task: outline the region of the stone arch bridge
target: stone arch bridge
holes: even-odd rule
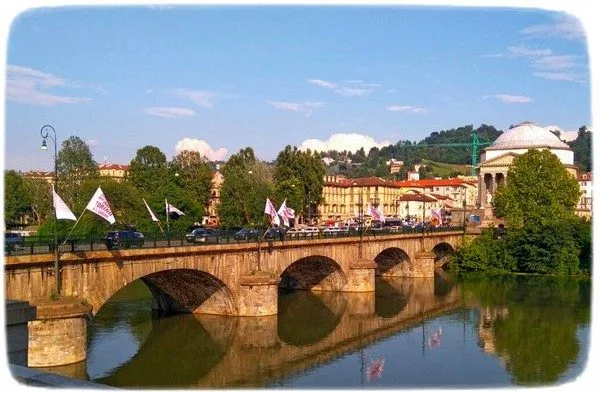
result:
[[[315,291],[368,292],[375,291],[375,276],[392,277],[434,277],[434,267],[445,264],[448,256],[456,249],[462,239],[462,231],[449,231],[421,234],[391,234],[374,236],[316,239],[254,243],[224,244],[110,251],[86,251],[62,254],[61,259],[61,295],[81,299],[90,305],[94,314],[119,290],[139,278],[149,287],[153,295],[155,308],[172,311],[206,314],[248,316],[277,315],[278,289],[305,289]],[[10,256],[5,258],[5,295],[6,299],[25,300],[33,304],[50,298],[55,284],[53,272],[54,254]]]

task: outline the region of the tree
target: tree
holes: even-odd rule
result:
[[[571,274],[578,272],[580,250],[572,231],[576,218],[574,210],[580,195],[579,185],[574,177],[569,174],[556,155],[547,150],[540,151],[533,149],[514,159],[508,173],[505,185],[500,185],[495,193],[492,204],[496,217],[504,219],[508,225],[507,246],[517,261],[519,272]]]
[[[592,169],[592,156],[591,152],[592,146],[592,140],[591,133],[586,126],[579,127],[577,138],[573,141],[567,143],[573,149],[574,153],[574,162],[582,172],[590,172]]]
[[[258,161],[255,156],[252,148],[246,147],[230,157],[228,161],[222,167],[223,181],[221,188],[221,198],[218,210],[221,226],[227,228],[238,228],[246,226],[257,227],[267,225],[267,217],[264,213],[264,206],[267,197],[272,197],[272,184],[265,164]]]
[[[77,204],[82,196],[80,192],[80,186],[82,182],[88,179],[98,179],[99,175],[97,163],[93,159],[88,145],[78,137],[72,136],[63,142],[57,158],[57,175],[58,183],[56,192],[59,192],[63,200],[72,208]]]
[[[46,180],[38,178],[24,177],[24,183],[28,200],[30,204],[30,210],[36,223],[39,225],[42,223],[42,220],[50,216],[52,211],[52,206],[51,185]]]
[[[178,185],[190,193],[190,197],[196,200],[203,211],[208,204],[211,195],[212,183],[212,171],[210,166],[204,157],[198,152],[185,150],[174,157],[170,164],[171,172],[175,172],[178,176],[176,182]]]
[[[148,194],[159,190],[164,183],[169,177],[167,162],[165,154],[157,147],[148,145],[136,151],[136,155],[130,163],[129,168],[129,181],[137,188],[145,194]]]
[[[326,167],[324,163],[317,152],[311,152],[310,150],[302,151],[295,147],[288,145],[278,155],[275,162],[275,169],[274,174],[275,188],[280,191],[285,189],[292,184],[297,185],[302,189],[299,191],[294,191],[295,198],[301,197],[301,201],[293,200],[298,205],[289,205],[295,209],[298,215],[305,213],[309,204],[311,205],[320,203],[322,192]]]
[[[580,190],[576,179],[568,172],[556,155],[545,149],[541,150],[532,149],[513,160],[513,164],[508,172],[505,185],[500,185],[496,192],[492,203],[494,211],[496,217],[505,219],[511,228],[520,228],[529,221],[541,224],[545,224],[559,220],[571,219],[574,215],[574,210],[580,195]]]
[[[13,170],[9,170],[4,172],[4,185],[5,189],[4,200],[4,217],[6,227],[10,223],[19,221],[20,216],[29,212],[30,210],[30,195],[28,192],[26,182],[21,174]]]

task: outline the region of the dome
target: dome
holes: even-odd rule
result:
[[[515,127],[510,129],[499,136],[486,150],[500,150],[523,149],[538,148],[561,149],[571,149],[568,145],[562,141],[552,132],[531,122],[524,122]]]

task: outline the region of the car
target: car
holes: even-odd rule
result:
[[[289,228],[286,232],[286,236],[290,238],[298,238],[304,236],[304,233],[301,228],[300,228],[292,227],[294,228]]]
[[[23,238],[19,233],[7,232],[5,234],[5,250],[20,250],[23,242]]]
[[[216,242],[217,238],[217,234],[213,229],[199,227],[195,229],[190,233],[186,235],[186,241],[190,243],[201,243]]]
[[[303,232],[305,236],[310,237],[317,237],[319,234],[320,233],[319,228],[313,226],[309,226],[302,229]]]
[[[336,236],[340,234],[341,233],[341,229],[337,227],[328,227],[324,229],[323,230],[322,232],[324,236]]]
[[[144,243],[144,238],[143,234],[137,231],[131,230],[121,230],[119,231],[111,231],[107,233],[104,239],[105,240],[105,244],[108,250],[125,248],[138,247],[143,247]]]
[[[244,228],[234,234],[234,239],[237,240],[252,240],[257,239],[259,235],[259,230],[255,229]]]
[[[270,227],[266,232],[264,236],[266,239],[273,240],[283,240],[286,235],[286,231],[283,228],[279,227]]]

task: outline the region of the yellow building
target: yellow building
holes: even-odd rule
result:
[[[119,182],[126,178],[129,170],[129,166],[127,165],[108,163],[98,164],[98,169],[100,177],[108,177],[113,179]]]

